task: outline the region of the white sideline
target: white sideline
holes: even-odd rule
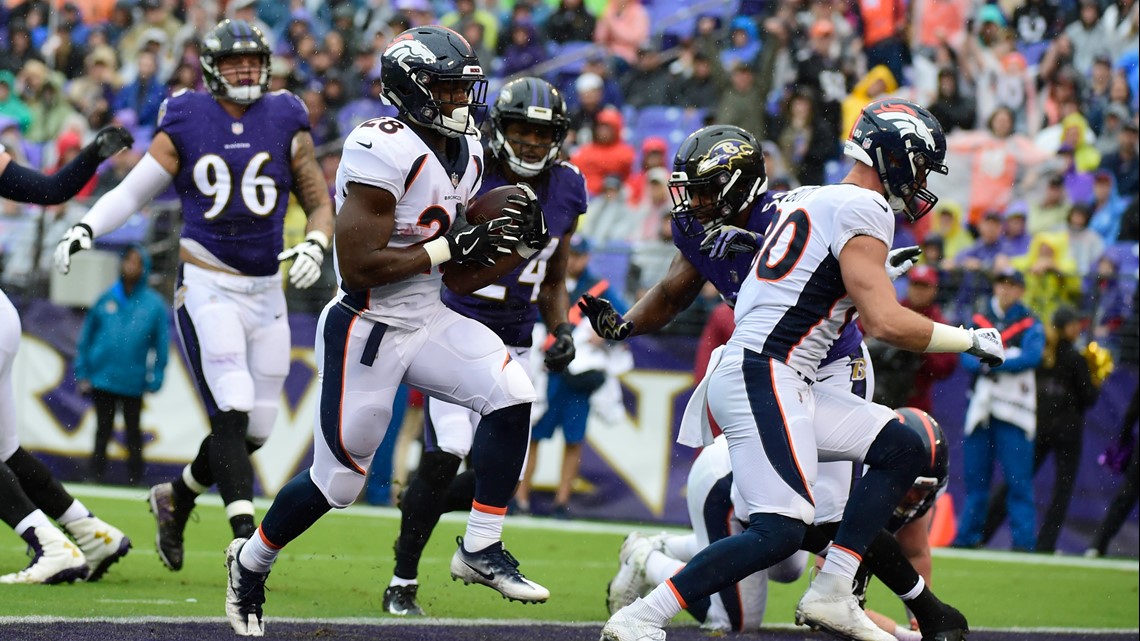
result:
[[[273,623],[317,624],[322,625],[358,625],[382,627],[432,626],[437,627],[484,627],[488,626],[521,627],[540,626],[574,628],[596,628],[603,625],[604,621],[570,622],[523,619],[495,619],[421,618],[409,619],[389,617],[379,618],[324,618],[318,619],[273,617]],[[164,617],[158,616],[118,617],[0,616],[0,625],[13,624],[92,623],[139,624],[150,623],[226,623],[226,617]],[[971,628],[972,632],[1015,632],[1052,634],[1115,635],[1140,632],[1140,628],[1074,628],[1052,627],[1022,627],[1000,628]],[[804,628],[791,624],[765,624],[764,629],[781,630],[804,630]],[[671,627],[696,627],[691,625],[671,625]]]
[[[936,557],[954,558],[977,561],[1097,569],[1109,569],[1140,574],[1140,561],[1125,559],[1089,559],[1077,556],[1060,556],[1018,553],[993,550],[967,550],[935,547],[932,554]],[[564,521],[524,516],[511,517],[511,527],[539,530],[624,535],[635,529],[681,533],[687,532],[681,528],[651,523],[633,524],[575,520]],[[65,484],[67,490],[76,496],[145,502],[148,491],[144,489],[77,484]],[[400,519],[400,512],[397,508],[362,505],[354,505],[338,512],[343,515]],[[221,498],[215,493],[209,493],[198,498],[198,504],[222,507]],[[442,522],[465,523],[468,516],[460,511],[442,515]],[[270,499],[259,498],[254,500],[255,506],[263,512],[271,505]]]

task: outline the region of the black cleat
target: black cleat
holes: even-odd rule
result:
[[[183,546],[183,533],[193,507],[183,508],[175,503],[172,484],[168,482],[151,487],[148,498],[149,507],[156,520],[156,548],[161,562],[173,572],[182,569],[184,555]]]
[[[427,616],[416,600],[418,584],[400,586],[396,585],[388,586],[383,595],[382,605],[386,613],[397,616],[407,616],[418,617]]]

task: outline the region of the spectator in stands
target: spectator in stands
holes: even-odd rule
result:
[[[535,25],[529,22],[516,22],[507,33],[506,44],[501,55],[501,76],[508,77],[520,73],[530,68],[547,58],[545,48]]]
[[[1075,307],[1063,306],[1057,309],[1052,318],[1052,325],[1046,332],[1046,341],[1041,362],[1036,372],[1037,398],[1037,428],[1034,440],[1033,471],[1034,476],[1050,454],[1054,455],[1055,478],[1052,498],[1037,535],[1036,552],[1053,553],[1070,504],[1081,457],[1085,411],[1095,403],[1097,392],[1086,359],[1074,346],[1082,331],[1082,320]],[[997,487],[991,498],[982,540],[987,543],[1006,518],[1006,486]]]
[[[912,35],[916,53],[930,57],[936,49],[946,45],[959,48],[966,36],[965,25],[967,4],[954,0],[917,0],[912,4],[914,15],[917,17]],[[949,132],[946,121],[939,118],[940,123]]]
[[[1034,134],[1040,119],[1038,115],[1036,81],[1024,57],[1015,48],[1012,36],[1004,30],[1004,19],[997,5],[987,4],[979,8],[977,33],[967,39],[963,51],[962,64],[966,79],[973,82],[979,122],[989,122],[993,113],[1000,107],[1007,107],[1014,118],[1015,129]]]
[[[1094,59],[1099,55],[1111,55],[1115,40],[1112,33],[1101,21],[1101,11],[1098,0],[1080,0],[1078,19],[1065,27],[1064,33],[1072,43],[1073,51],[1073,65],[1080,74],[1086,75],[1090,72]]]
[[[756,80],[756,75],[752,67],[741,62],[736,62],[729,74],[730,82],[724,91],[716,109],[716,122],[721,123],[732,123],[744,129],[761,140],[766,137],[766,112],[760,106],[765,104],[766,96]],[[824,124],[825,134],[834,142],[835,138]]]
[[[78,77],[84,71],[84,60],[87,53],[86,48],[73,40],[73,31],[76,25],[65,21],[61,21],[54,35],[44,47],[45,55],[50,66],[63,74],[69,80]]]
[[[1063,229],[1071,208],[1071,204],[1065,190],[1064,176],[1059,173],[1050,173],[1046,181],[1044,192],[1039,201],[1030,206],[1028,229],[1032,235],[1044,231],[1055,231]]]
[[[1135,192],[1130,196],[1124,196],[1119,193],[1116,188],[1114,175],[1108,170],[1101,169],[1094,173],[1092,210],[1093,216],[1089,226],[1104,238],[1107,244],[1111,244],[1115,242],[1120,232],[1121,221],[1124,211],[1128,208],[1131,199],[1136,198]]]
[[[639,221],[632,216],[623,182],[619,176],[610,173],[598,182],[601,186],[599,193],[591,195],[586,214],[580,222],[579,232],[593,244],[602,247],[627,244],[639,226]],[[587,187],[591,185],[587,177]]]
[[[940,266],[943,258],[951,265],[961,252],[973,245],[973,240],[966,228],[961,205],[953,200],[947,199],[940,199],[936,207],[929,231],[940,236],[942,244],[942,253],[939,261],[928,262],[933,266]]]
[[[46,143],[55,139],[69,124],[82,124],[83,119],[70,104],[62,90],[63,80],[62,74],[49,70],[42,62],[32,61],[25,65],[22,75],[30,88],[34,86],[34,92],[27,102],[32,117],[31,122],[25,134],[27,141],[35,143]]]
[[[1025,288],[1023,300],[1038,318],[1050,318],[1060,305],[1076,305],[1080,301],[1081,283],[1076,264],[1071,255],[1067,243],[1067,235],[1063,232],[1044,232],[1034,235],[1028,254],[1011,260],[1013,267],[1024,274]]]
[[[686,108],[708,110],[714,110],[719,103],[726,84],[725,73],[722,66],[706,53],[699,50],[693,54],[692,75],[688,77],[673,76],[670,92],[675,105]]]
[[[788,98],[773,136],[777,142],[784,157],[789,164],[793,176],[801,185],[816,185],[824,183],[824,166],[827,160],[836,154],[837,140],[824,121],[815,115],[815,96],[811,89],[804,88],[795,90]]]
[[[631,207],[639,207],[646,195],[646,185],[648,177],[648,172],[656,168],[666,168],[671,164],[670,159],[666,157],[668,152],[668,145],[665,139],[659,136],[648,136],[642,141],[640,169],[634,173],[625,181]],[[651,237],[657,233],[655,229],[647,236],[641,236],[641,238]],[[666,192],[666,200],[672,201]],[[665,169],[667,181],[668,169]]]
[[[1002,229],[1003,214],[997,210],[989,210],[983,215],[978,227],[978,236],[976,242],[970,247],[961,251],[954,259],[957,266],[968,271],[979,271],[988,273],[993,266],[994,261],[1001,251]]]
[[[638,201],[630,203],[632,217],[637,221],[637,226],[629,240],[633,242],[641,241],[653,238],[659,234],[661,220],[669,218],[673,204],[668,187],[669,172],[664,166],[657,166],[647,170],[644,176],[645,184],[642,196]]]
[[[604,10],[597,20],[593,40],[598,45],[606,49],[610,55],[618,57],[630,65],[635,64],[637,48],[648,41],[650,34],[650,21],[648,12],[639,0],[609,0]]]
[[[557,9],[550,15],[545,24],[546,37],[551,41],[560,44],[564,44],[568,42],[588,42],[593,40],[596,24],[595,17],[585,8],[583,0],[561,0]]]
[[[611,106],[604,103],[604,80],[595,73],[582,73],[575,82],[575,89],[577,96],[577,104],[570,110],[568,140],[571,144],[580,146],[590,143],[593,139],[593,132],[598,114],[604,109]]]
[[[1101,145],[1101,137],[1104,132],[1104,123],[1107,116],[1107,109],[1111,101],[1109,96],[1112,76],[1112,60],[1105,56],[1098,56],[1094,61],[1092,69],[1087,80],[1083,98],[1084,112],[1097,138],[1098,149]],[[1127,118],[1126,114],[1117,124],[1122,125]],[[1105,153],[1116,150],[1114,146]]]
[[[950,376],[957,367],[957,356],[952,354],[924,353],[919,355],[921,359],[918,369],[912,380],[909,394],[902,406],[914,407],[931,414],[934,409],[930,391],[935,383]],[[908,284],[906,296],[901,302],[903,306],[915,311],[939,323],[948,323],[942,313],[940,307],[934,302],[938,299],[939,277],[938,271],[928,265],[917,265],[908,272],[907,277]]]
[[[1116,181],[1116,191],[1119,196],[1135,199],[1140,191],[1140,157],[1138,157],[1138,144],[1140,144],[1140,130],[1134,118],[1127,118],[1125,109],[1116,104],[1109,108],[1109,114],[1115,113],[1123,116],[1124,122],[1119,133],[1119,142],[1117,150],[1102,157],[1100,168],[1111,173]]]
[[[122,37],[117,46],[124,65],[133,64],[138,53],[142,50],[147,38],[155,37],[149,31],[153,29],[159,30],[165,37],[164,43],[171,42],[178,33],[182,27],[182,23],[174,16],[170,12],[163,0],[141,0],[138,4],[142,13],[142,20],[134,24]]]
[[[900,0],[859,0],[859,10],[863,26],[863,44],[868,70],[882,65],[887,66],[896,83],[904,81],[904,66],[910,57],[905,37],[907,25],[907,16],[905,4]]]
[[[602,190],[604,177],[615,176],[623,182],[631,175],[635,154],[633,147],[621,140],[624,122],[620,112],[612,107],[607,107],[598,113],[593,130],[592,141],[580,147],[570,160],[581,170],[587,181],[587,188],[591,196],[599,194]]]
[[[1012,16],[1012,25],[1016,32],[1017,47],[1030,65],[1036,65],[1060,30],[1060,21],[1056,4],[1045,0],[1027,0],[1014,10]]]
[[[134,27],[133,0],[116,0],[109,19],[103,29],[108,45],[118,47],[123,37]]]
[[[647,106],[656,106],[672,104],[673,98],[670,92],[670,73],[661,58],[659,51],[647,42],[639,47],[636,62],[632,68],[621,77],[620,84],[627,105],[640,109]]]
[[[443,25],[459,31],[468,23],[475,22],[483,26],[483,44],[490,51],[495,51],[497,46],[498,38],[499,21],[493,12],[477,6],[476,0],[455,0],[455,10],[445,14],[440,18],[439,23]],[[492,58],[479,58],[489,68]]]
[[[1031,237],[1027,230],[1028,204],[1023,200],[1015,200],[1006,207],[1004,215],[1002,246],[1000,252],[1004,255],[1011,258],[1025,255],[1029,249]]]
[[[1103,254],[1105,243],[1102,237],[1089,227],[1091,216],[1091,208],[1086,204],[1078,203],[1071,206],[1067,223],[1068,245],[1076,267],[1077,273],[1082,278],[1087,275],[1097,259]]]
[[[875,100],[894,92],[898,89],[898,79],[887,65],[879,65],[870,69],[864,77],[858,81],[847,97],[842,101],[842,118],[841,131],[851,131],[863,108]]]
[[[620,68],[623,74],[628,71],[628,66],[624,62],[620,65],[613,64],[616,59],[609,58],[600,51],[594,51],[587,56],[582,68],[582,73],[593,73],[603,80],[603,103],[620,108],[625,104],[625,99],[620,86],[615,77],[615,69]]]
[[[151,52],[145,51],[139,53],[137,60],[138,68],[135,80],[123,86],[115,95],[114,110],[130,109],[137,115],[140,126],[153,130],[157,125],[159,109],[167,95],[165,85],[158,79],[158,57]]]
[[[938,93],[934,103],[930,107],[930,111],[940,122],[947,133],[957,130],[965,130],[974,129],[976,122],[976,114],[975,101],[962,95],[960,90],[958,77],[954,69],[944,68],[938,71]],[[936,3],[949,0],[931,0]]]
[[[722,50],[720,54],[721,63],[726,71],[732,70],[737,63],[743,63],[748,66],[755,64],[761,47],[758,28],[754,19],[749,16],[736,16],[730,24],[729,37],[729,46]]]
[[[847,132],[841,132],[841,104],[849,94],[848,87],[854,84],[854,79],[845,73],[846,66],[843,60],[843,51],[836,38],[836,30],[831,20],[818,20],[808,29],[809,45],[799,50],[795,57],[795,80],[797,88],[812,88],[816,91],[818,117],[824,122],[837,140]],[[758,136],[762,136],[763,132],[754,132]],[[949,131],[945,123],[944,128]]]
[[[16,74],[31,60],[43,61],[42,57],[32,44],[31,35],[23,21],[12,21],[8,26],[7,50],[0,52],[0,69]]]
[[[655,284],[663,280],[677,254],[673,239],[672,218],[667,213],[644,221],[647,226],[653,226],[651,234],[639,242],[634,243],[631,261],[630,277],[634,281],[633,286],[626,289],[632,289],[636,299],[640,299]]]
[[[1036,384],[1035,369],[1041,361],[1045,338],[1041,323],[1021,301],[1026,285],[1021,273],[1015,270],[1005,270],[994,275],[994,295],[975,318],[979,325],[983,322],[1002,331],[1008,359],[1001,365],[991,368],[982,364],[978,358],[967,355],[960,357],[963,367],[976,377],[966,417],[963,469],[967,495],[954,542],[954,547],[975,547],[981,544],[995,458],[1000,464],[1009,490],[1006,498],[1015,550],[1033,551],[1036,543],[1036,522],[1032,479],[1033,473],[1033,440],[1036,429]]]
[[[143,393],[155,393],[161,388],[169,351],[167,302],[149,286],[150,257],[141,246],[132,246],[123,253],[120,279],[96,300],[86,317],[77,344],[75,374],[80,392],[91,395],[95,408],[97,426],[89,478],[98,484],[104,481],[107,446],[113,433],[116,411],[122,411],[128,454],[127,484],[136,485],[144,481],[143,441],[140,422]]]
[[[26,131],[31,122],[31,112],[21,98],[16,88],[15,77],[12,72],[6,69],[0,69],[0,116],[13,119],[21,131]]]

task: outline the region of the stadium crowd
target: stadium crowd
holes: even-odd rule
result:
[[[993,3],[964,0],[712,0],[679,5],[663,0],[364,0],[271,2],[260,0],[75,0],[53,11],[45,1],[19,0],[0,5],[0,143],[20,163],[49,173],[66,164],[99,129],[113,123],[131,130],[135,141],[67,204],[45,207],[0,202],[0,282],[7,291],[43,296],[56,240],[135,165],[150,144],[163,100],[181,89],[203,90],[198,39],[222,17],[240,18],[262,28],[273,50],[270,88],[293,90],[305,103],[321,167],[332,186],[343,139],[358,123],[396,110],[381,99],[380,55],[392,37],[412,26],[440,23],[467,37],[489,72],[491,97],[511,77],[540,75],[562,90],[572,110],[564,153],[585,174],[591,201],[579,231],[593,249],[592,270],[622,284],[625,298],[633,302],[662,277],[671,261],[669,172],[678,143],[701,124],[732,123],[754,133],[762,144],[772,191],[837,181],[847,170],[841,144],[864,105],[892,94],[928,106],[948,132],[950,177],[932,176],[932,188],[943,196],[935,211],[915,225],[897,224],[895,246],[922,245],[920,285],[935,286],[934,301],[949,324],[965,323],[991,294],[993,275],[1014,270],[1024,279],[1024,303],[1046,326],[1061,306],[1076,308],[1084,330],[1078,344],[1097,341],[1135,366],[1137,298],[1140,170],[1137,109],[1140,92],[1140,10],[1135,0],[1005,0]],[[123,246],[142,241],[155,250],[155,279],[172,281],[175,196],[171,189],[102,243]],[[711,285],[669,330],[697,335],[721,302]],[[320,286],[302,292],[289,287],[290,308],[317,312],[335,287],[328,260]],[[304,218],[294,198],[290,232],[300,239]]]

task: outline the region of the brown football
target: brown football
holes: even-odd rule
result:
[[[478,225],[503,216],[503,208],[508,206],[507,198],[512,195],[524,195],[522,189],[513,184],[508,184],[493,189],[477,197],[467,205],[465,216],[470,225]]]

